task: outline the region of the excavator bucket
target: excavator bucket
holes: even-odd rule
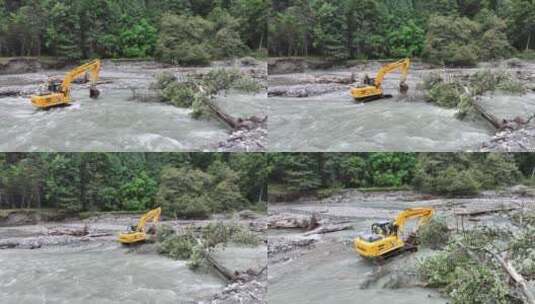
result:
[[[95,87],[91,86],[90,89],[90,98],[95,99],[97,99],[99,97],[100,93],[100,91]]]
[[[409,90],[409,86],[404,82],[400,83],[400,88],[399,90],[401,94],[407,94],[408,90]]]

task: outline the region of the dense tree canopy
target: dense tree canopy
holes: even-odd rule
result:
[[[261,154],[185,153],[15,153],[1,153],[0,158],[0,208],[59,208],[77,211],[145,210],[157,205],[165,207],[164,212],[171,215],[198,215],[199,210],[205,213],[231,211],[253,206],[266,198],[266,186],[267,172],[266,157]],[[189,213],[186,207],[194,210]]]
[[[530,0],[356,0],[274,0],[273,5],[272,19],[269,25],[270,45],[270,54],[276,56],[292,56],[313,55],[330,56],[344,59],[363,58],[385,58],[411,56],[421,56],[435,62],[461,64],[510,56],[514,51],[513,46],[518,50],[535,49],[535,2]]]
[[[75,1],[27,0],[0,0],[0,56],[26,56],[49,55],[72,59],[95,57],[145,57],[154,56],[156,51],[163,60],[179,62],[178,56],[195,57],[200,53],[201,59],[208,55],[210,59],[223,58],[240,55],[251,50],[265,49],[267,42],[267,16],[271,3],[267,0],[166,0],[162,1],[146,0],[79,0]],[[215,46],[222,47],[216,51],[211,48]]]
[[[271,173],[269,179],[270,189],[300,192],[333,188],[392,187],[398,187],[403,185],[412,186],[416,189],[425,192],[452,195],[474,194],[483,189],[493,189],[497,187],[511,185],[520,181],[523,177],[531,177],[535,171],[535,156],[530,153],[506,154],[492,153],[337,153],[286,153],[268,155]]]

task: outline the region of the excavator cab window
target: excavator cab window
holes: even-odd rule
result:
[[[56,93],[60,92],[61,84],[61,82],[57,80],[53,79],[54,80],[50,80],[48,84],[48,91],[51,92]]]
[[[375,80],[374,78],[370,78],[369,75],[366,74],[364,78],[363,79],[363,84],[369,86],[375,86]]]
[[[385,221],[381,222],[375,223],[372,226],[372,232],[383,236],[388,236],[396,233],[397,228],[396,230],[394,223],[391,221]]]

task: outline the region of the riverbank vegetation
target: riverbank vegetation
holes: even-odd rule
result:
[[[522,94],[527,91],[526,87],[518,80],[508,73],[501,71],[494,72],[489,70],[484,70],[476,73],[470,76],[465,80],[438,74],[430,74],[424,79],[423,86],[426,93],[426,99],[430,102],[446,108],[457,108],[456,116],[461,119],[472,116],[473,117],[477,115],[474,105],[474,101],[477,97],[482,95],[487,92],[501,91],[511,94]]]
[[[267,190],[266,180],[267,176],[266,157],[261,154],[188,153],[0,153],[0,208],[5,209],[32,208],[51,208],[65,210],[71,213],[94,211],[143,211],[158,206],[162,206],[164,214],[172,218],[207,217],[214,212],[228,212],[247,208],[264,209]]]
[[[409,186],[413,189],[427,193],[453,196],[464,195],[474,195],[483,190],[501,188],[522,182],[530,182],[535,164],[535,159],[531,154],[525,153],[514,154],[484,153],[473,154],[467,153],[317,153],[313,154],[289,153],[287,154],[269,154],[269,164],[271,171],[269,179],[270,187],[270,199],[294,199],[300,195],[313,194],[323,197],[322,193],[330,194],[344,188],[397,187]]]
[[[234,222],[230,223],[216,222],[207,225],[199,231],[195,231],[192,227],[186,227],[177,233],[171,227],[164,225],[160,225],[157,234],[157,244],[159,253],[175,259],[188,260],[188,265],[191,269],[195,269],[199,267],[207,257],[209,252],[213,251],[218,245],[225,246],[229,243],[234,243],[254,247],[259,245],[262,241],[259,236],[252,232],[242,225]]]
[[[165,73],[158,75],[157,80],[151,85],[151,89],[155,90],[159,101],[179,107],[193,109],[192,116],[195,118],[209,117],[214,114],[208,107],[212,99],[219,93],[233,89],[241,92],[250,93],[258,93],[263,89],[262,85],[250,76],[242,74],[236,69],[216,69],[198,77],[192,76],[187,76],[183,81],[179,81],[175,75],[169,73]]]
[[[470,303],[532,303],[533,295],[526,286],[526,281],[535,278],[534,247],[535,249],[534,226],[528,221],[534,214],[519,211],[503,216],[511,220],[512,226],[493,226],[477,225],[469,230],[455,231],[448,233],[447,229],[433,233],[428,233],[432,238],[448,236],[445,240],[446,247],[436,253],[422,260],[419,266],[420,276],[429,287],[438,288],[451,299],[453,304]]]
[[[159,1],[100,1],[87,0],[73,1],[20,1],[0,0],[0,56],[39,56],[48,55],[74,60],[96,57],[105,58],[139,58],[154,57],[164,62],[185,65],[194,65],[205,64],[212,60],[252,54],[266,53],[267,33],[267,19],[270,4],[268,0],[206,1],[173,0]]]
[[[269,51],[271,56],[321,56],[342,59],[370,59],[412,57],[421,57],[430,62],[455,66],[470,66],[479,61],[490,60],[518,55],[527,58],[535,58],[535,4],[528,0],[495,1],[481,0],[462,1],[418,0],[414,1],[368,0],[363,1],[351,0],[319,0],[315,1],[273,1],[273,11],[269,27],[270,46]]]

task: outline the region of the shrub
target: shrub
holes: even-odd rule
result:
[[[211,47],[208,43],[213,25],[212,23],[197,16],[194,17],[185,15],[179,15],[167,14],[162,17],[160,27],[160,33],[156,48],[156,57],[162,61],[175,64],[192,65],[205,65],[209,63],[211,59]]]
[[[443,58],[444,64],[451,66],[475,66],[478,60],[477,50],[478,50],[475,46],[471,45],[461,45],[453,43],[450,43],[447,47],[446,53],[452,57]]]
[[[454,168],[450,167],[443,173],[438,175],[435,181],[436,185],[435,191],[442,194],[455,196],[460,195],[474,195],[478,193],[480,189],[480,185],[476,179],[474,178],[474,174],[472,170],[464,170],[460,171]]]
[[[431,17],[428,23],[428,29],[426,43],[423,54],[426,59],[432,62],[441,63],[452,66],[473,66],[480,60],[488,60],[506,57],[510,55],[513,49],[509,43],[505,32],[506,28],[504,21],[488,10],[482,10],[480,14],[475,20],[471,20],[465,17],[453,16],[445,16],[435,15]]]
[[[457,66],[468,65],[473,65],[478,58],[475,52],[475,47],[473,44],[476,39],[479,24],[464,17],[433,15],[428,22],[429,26],[423,56],[431,62],[440,63]]]
[[[234,223],[228,223],[218,222],[216,223],[211,223],[203,229],[203,244],[205,248],[212,248],[220,244],[224,244],[232,241],[236,243],[245,245],[254,246],[258,245],[261,241],[255,234],[244,227],[238,224]]]
[[[253,247],[258,245],[261,243],[261,239],[254,233],[242,227],[236,231],[232,237],[232,241],[238,244],[246,245],[249,246],[253,246]]]
[[[528,228],[515,237],[511,244],[512,256],[513,264],[518,271],[529,280],[535,279],[535,226],[528,226]]]
[[[455,279],[448,285],[449,294],[454,304],[473,303],[487,303],[506,304],[510,303],[508,296],[508,287],[492,270],[485,266],[469,264],[463,267],[456,267],[453,275]],[[482,292],[482,288],[484,288],[485,292]]]
[[[423,154],[418,158],[413,183],[415,189],[425,192],[452,196],[477,194],[482,186],[480,181],[482,172],[475,164],[482,161],[475,156],[469,154],[459,153],[455,154],[441,153]]]
[[[426,96],[429,101],[435,103],[440,106],[448,108],[455,108],[459,104],[461,100],[462,88],[456,83],[451,83],[437,82],[428,90]]]
[[[159,253],[170,257],[176,259],[188,259],[192,256],[194,248],[197,244],[197,243],[193,235],[189,230],[185,233],[180,235],[171,234],[158,243],[158,251]]]
[[[449,229],[445,218],[441,217],[433,217],[431,221],[424,225],[420,227],[417,233],[418,239],[420,243],[424,246],[429,247],[433,249],[438,249],[444,247],[448,243],[449,239]]]
[[[165,224],[161,224],[157,226],[156,235],[156,240],[159,242],[161,242],[173,235],[175,234],[175,230],[169,225]]]
[[[456,245],[449,245],[446,249],[435,255],[428,257],[421,262],[419,268],[419,272],[423,280],[427,282],[430,287],[441,288],[451,299],[453,304],[476,303],[495,303],[504,304],[509,303],[508,290],[506,285],[500,276],[487,266],[471,259],[464,249]],[[485,288],[485,292],[481,292],[481,288]]]
[[[179,168],[168,167],[163,169],[160,178],[160,184],[156,199],[157,204],[161,206],[164,212],[172,216],[191,218],[204,218],[208,217],[210,213],[208,192],[211,186],[210,176],[202,171],[185,168]]]
[[[489,189],[498,186],[507,186],[512,185],[521,180],[522,175],[515,162],[510,156],[499,153],[489,153],[482,163],[478,167],[479,171],[481,171],[482,176],[480,179],[484,188]]]

